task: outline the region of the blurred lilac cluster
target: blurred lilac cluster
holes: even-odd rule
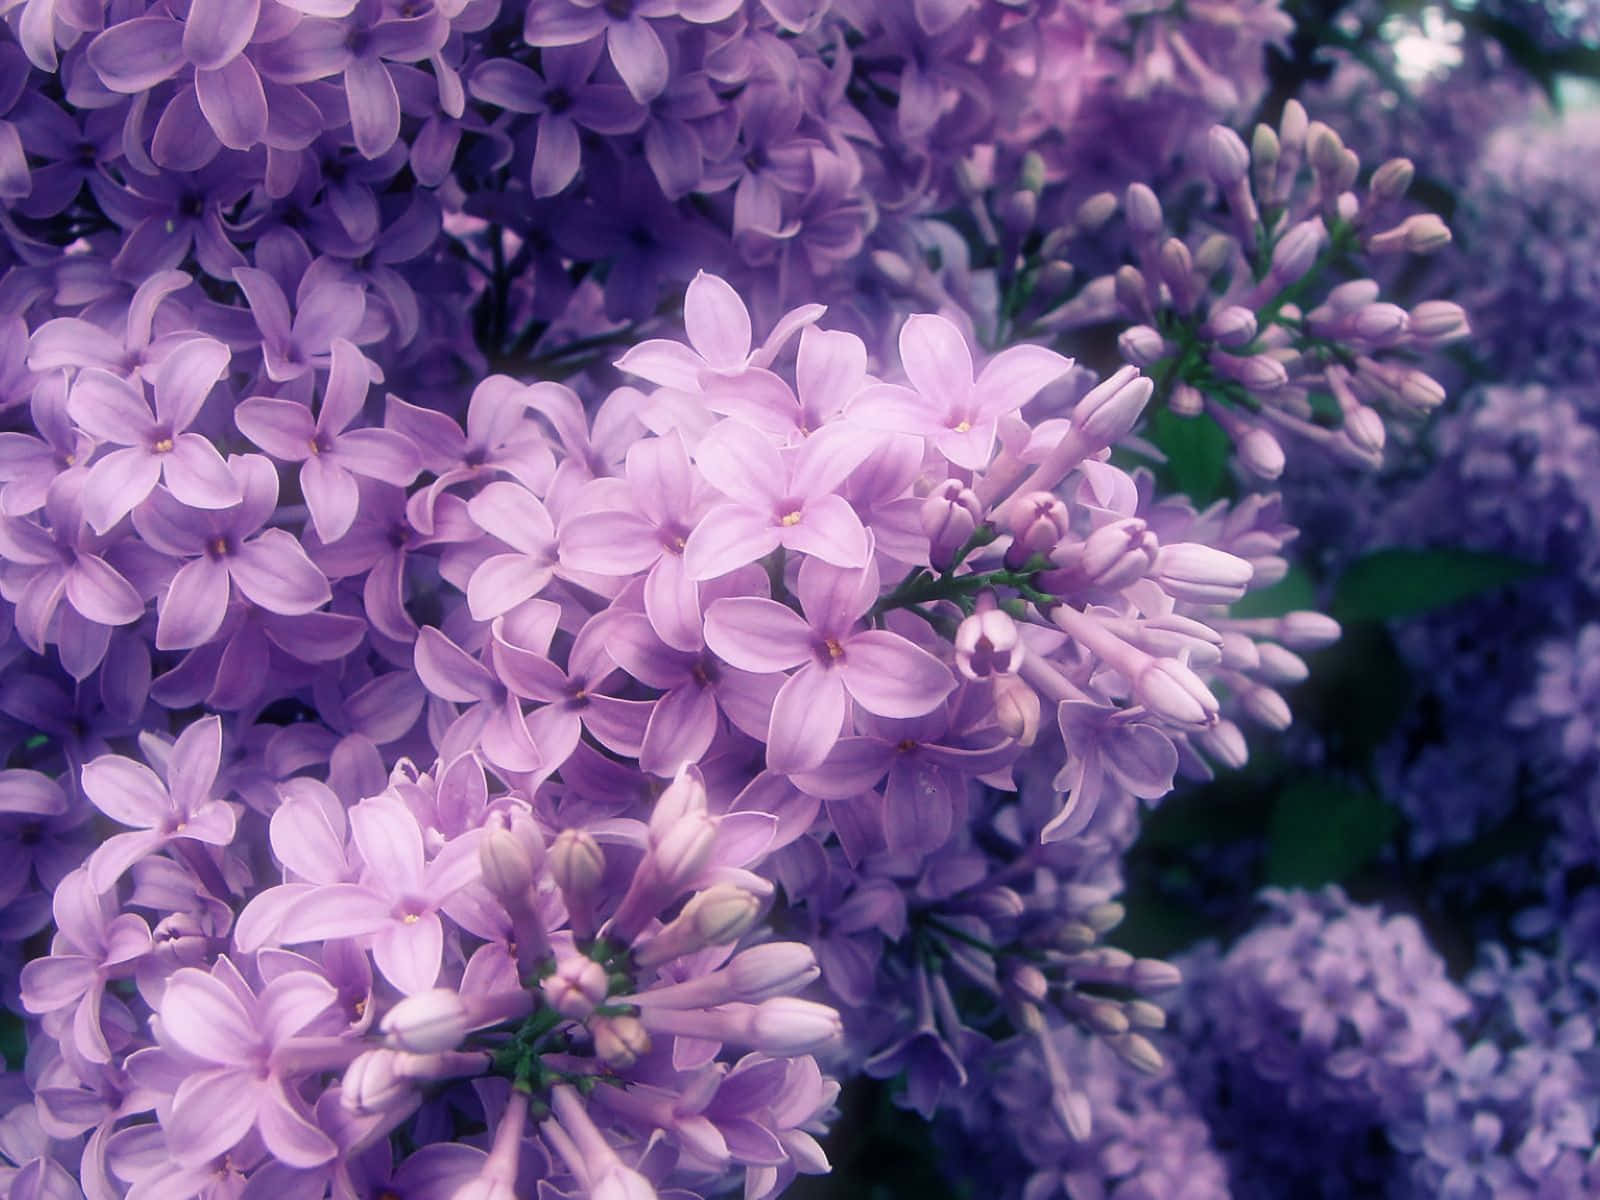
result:
[[[767,1198],[830,1166],[822,1147],[843,1082],[886,1080],[901,1107],[966,1126],[1025,1197],[1226,1195],[1231,1168],[1163,1034],[1178,967],[1118,947],[1124,860],[1146,813],[1179,785],[1247,764],[1246,730],[1288,727],[1287,693],[1340,628],[1318,611],[1236,614],[1232,605],[1285,579],[1296,530],[1269,483],[1285,470],[1284,434],[1363,466],[1444,399],[1436,353],[1468,333],[1464,309],[1440,296],[1396,301],[1407,265],[1451,244],[1445,221],[1411,198],[1409,159],[1359,155],[1293,99],[1242,138],[1294,24],[1276,4],[794,0],[193,0],[190,4],[21,0],[0,21],[0,539],[0,977],[15,1054],[0,1081],[0,1195],[51,1200],[454,1200]],[[1316,1079],[1294,1105],[1406,1118],[1451,1075],[1464,1003],[1412,922],[1293,897],[1223,962],[1261,985],[1224,1017],[1274,1039],[1266,1080]],[[1163,473],[1159,419],[1218,433],[1227,496],[1189,499]],[[1539,712],[1581,727],[1591,709],[1549,682]],[[1256,1054],[1238,1024],[1203,1038]]]

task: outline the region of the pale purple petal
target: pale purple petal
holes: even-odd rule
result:
[[[315,610],[331,600],[331,592],[327,581],[292,536],[283,530],[269,529],[244,546],[227,560],[229,573],[241,592],[253,602],[270,611],[285,615],[295,615]]]
[[[790,488],[789,473],[776,446],[765,435],[737,420],[727,420],[718,424],[702,438],[695,451],[695,459],[701,473],[712,485],[731,499],[751,507],[773,509]]]
[[[823,495],[807,502],[801,511],[799,522],[777,530],[784,546],[840,567],[849,568],[862,568],[870,557],[870,547],[866,532],[856,512],[844,498],[837,495]]]
[[[650,567],[662,553],[662,546],[653,526],[637,514],[621,510],[601,510],[574,515],[563,522],[560,535],[560,558],[563,565],[575,570],[607,575],[633,575]]]
[[[262,1142],[275,1159],[290,1167],[308,1170],[330,1162],[338,1155],[338,1146],[321,1128],[300,1111],[281,1080],[275,1077],[265,1083],[264,1092],[257,1115]]]
[[[183,433],[175,439],[172,449],[160,458],[163,480],[175,499],[190,507],[208,509],[227,508],[243,501],[243,493],[231,470],[208,439],[196,433]]]
[[[813,663],[802,668],[783,685],[774,702],[768,736],[767,763],[771,770],[782,773],[812,769],[823,762],[840,736],[848,711],[848,700],[839,673]]]
[[[718,600],[707,608],[705,624],[705,645],[730,665],[753,672],[768,673],[785,670],[805,662],[813,656],[817,637],[811,626],[790,609],[774,601],[756,597],[732,597]]]
[[[137,620],[144,613],[144,602],[130,583],[102,559],[90,554],[79,554],[66,573],[66,597],[74,608],[88,620],[104,625],[119,626]]]
[[[262,1039],[251,1016],[235,993],[223,982],[196,968],[182,968],[167,980],[161,1003],[161,1019],[165,1036],[185,1051],[203,1060],[225,1066],[242,1066],[250,1062]]]
[[[690,343],[712,368],[724,370],[736,369],[745,365],[750,355],[752,332],[748,311],[735,290],[723,278],[701,271],[690,284],[685,295],[684,320]]]
[[[367,158],[377,158],[392,146],[399,134],[401,114],[398,93],[386,67],[379,59],[359,57],[351,60],[345,68],[344,77],[354,141],[359,151]]]
[[[218,560],[202,557],[185,564],[173,577],[160,604],[155,643],[157,649],[168,650],[190,649],[208,642],[216,633],[225,617],[231,588],[227,567]]]
[[[304,461],[301,472],[301,487],[319,539],[326,543],[336,542],[348,532],[358,515],[360,499],[358,485],[350,472],[323,456],[315,455]]]
[[[253,1084],[252,1073],[238,1068],[226,1067],[189,1076],[181,1083],[173,1097],[171,1111],[162,1122],[169,1152],[176,1162],[196,1165],[209,1162],[239,1143],[255,1124],[262,1091]]]
[[[883,630],[869,630],[850,637],[840,669],[842,678],[852,697],[868,711],[884,717],[904,718],[919,716],[932,711],[956,688],[955,679],[947,667],[935,657],[899,635]]]
[[[239,402],[234,411],[234,422],[241,432],[269,455],[282,461],[299,462],[309,457],[316,432],[314,419],[306,406],[293,401],[262,397],[251,397]]]
[[[263,140],[267,133],[269,114],[267,98],[260,77],[248,57],[238,56],[216,70],[197,70],[195,77],[196,97],[202,112],[220,142],[231,150],[247,150]]]
[[[373,946],[374,963],[385,978],[404,994],[411,995],[432,988],[437,980],[442,960],[443,938],[442,924],[434,913],[425,913],[408,923],[393,923],[376,936]]]
[[[731,503],[715,507],[705,514],[687,539],[682,558],[688,575],[691,580],[705,580],[718,577],[756,560],[776,549],[783,541],[783,532],[776,520],[754,509]]]
[[[156,416],[172,434],[183,430],[195,419],[211,390],[227,369],[232,354],[227,347],[215,339],[202,337],[186,341],[168,354],[156,369],[153,380]]]
[[[664,90],[669,80],[669,59],[659,36],[648,22],[635,14],[620,21],[613,19],[606,28],[607,44],[612,63],[635,99],[641,103],[648,102]]]

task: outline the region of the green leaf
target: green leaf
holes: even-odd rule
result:
[[[1173,486],[1202,507],[1222,495],[1227,477],[1227,462],[1231,444],[1227,434],[1210,416],[1181,417],[1161,408],[1152,415],[1147,432],[1147,438],[1168,456],[1165,473]]]
[[[1300,566],[1291,566],[1283,579],[1269,587],[1250,592],[1230,607],[1230,615],[1240,617],[1276,617],[1291,612],[1317,608],[1316,588],[1309,575]]]
[[[1375,552],[1351,564],[1337,584],[1331,613],[1343,622],[1412,616],[1437,609],[1542,573],[1541,567],[1509,556],[1450,548],[1425,550],[1388,549]]]
[[[1279,796],[1269,825],[1266,878],[1270,885],[1314,887],[1348,879],[1376,856],[1397,830],[1401,821],[1394,809],[1377,796],[1330,777],[1313,777],[1288,786]]]

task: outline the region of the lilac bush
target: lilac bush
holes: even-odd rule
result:
[[[1312,601],[1287,603],[1298,516],[1270,485],[1294,456],[1371,468],[1445,402],[1445,352],[1475,325],[1455,299],[1414,288],[1419,261],[1452,241],[1403,154],[1361,155],[1278,85],[1296,25],[1278,4],[593,0],[201,0],[179,6],[21,1],[0,19],[0,965],[0,1193],[21,1198],[355,1197],[765,1200],[830,1170],[829,1136],[862,1089],[954,1130],[965,1159],[1021,1197],[1251,1194],[1195,1047],[1286,1092],[1297,1119],[1393,1130],[1395,1153],[1425,1155],[1469,1007],[1416,924],[1325,895],[1267,894],[1279,914],[1189,983],[1124,902],[1128,862],[1149,816],[1177,790],[1242,771],[1293,722],[1289,696],[1342,629]],[[1590,671],[1549,648],[1509,719],[1586,765]],[[1464,450],[1462,475],[1568,504],[1586,443],[1560,426],[1532,482]],[[1566,516],[1541,524],[1482,487],[1495,519],[1593,547]],[[1567,1179],[1584,1122],[1556,1113]],[[1577,902],[1550,888],[1538,919],[1558,926]]]

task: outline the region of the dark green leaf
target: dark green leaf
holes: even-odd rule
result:
[[[1412,616],[1431,611],[1541,573],[1540,567],[1505,555],[1448,548],[1427,550],[1383,549],[1352,563],[1337,584],[1332,607],[1333,616],[1344,622]]]
[[[1290,612],[1317,608],[1316,588],[1308,574],[1300,566],[1292,566],[1280,582],[1269,587],[1251,592],[1231,606],[1230,614],[1239,617],[1265,617],[1280,616]]]
[[[1397,813],[1380,798],[1333,778],[1315,777],[1292,784],[1280,794],[1269,827],[1266,875],[1269,885],[1314,887],[1345,880],[1374,858],[1395,833],[1400,821]]]
[[[1206,505],[1222,495],[1231,441],[1221,427],[1210,416],[1180,417],[1162,408],[1153,414],[1147,432],[1147,438],[1168,456],[1165,472],[1171,484],[1199,505]]]

